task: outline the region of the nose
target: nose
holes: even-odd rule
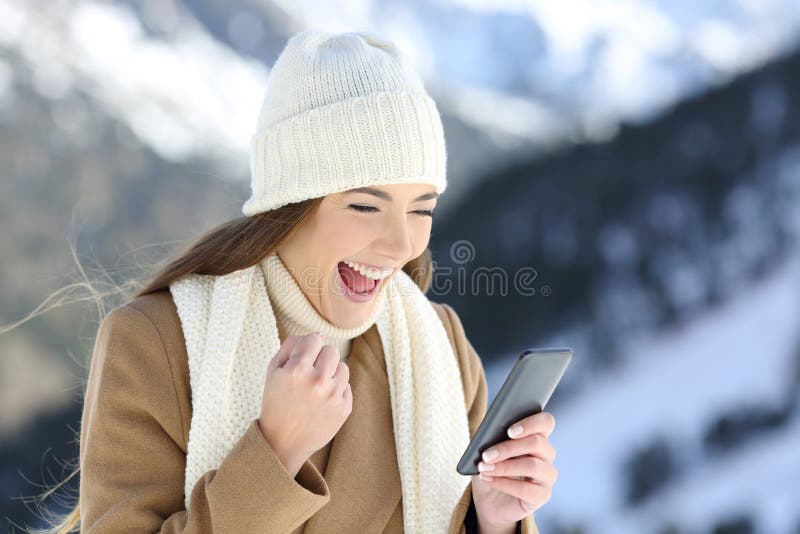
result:
[[[406,261],[411,258],[413,247],[409,225],[407,218],[401,215],[400,217],[396,217],[388,218],[384,228],[381,233],[381,239],[383,246],[384,254],[389,257]]]

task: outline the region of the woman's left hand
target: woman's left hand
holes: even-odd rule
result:
[[[484,451],[478,466],[481,475],[472,475],[472,492],[479,524],[485,529],[507,529],[542,506],[550,499],[552,487],[557,478],[557,470],[553,464],[556,453],[548,438],[555,428],[555,419],[549,412],[540,412],[516,422],[522,427],[521,432],[508,439],[497,444]],[[496,450],[497,454],[491,458],[491,450]],[[491,478],[483,479],[484,475]]]

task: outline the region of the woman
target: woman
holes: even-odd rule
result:
[[[140,531],[183,532],[538,532],[532,513],[547,501],[557,474],[549,438],[555,419],[546,412],[524,419],[519,433],[484,453],[480,476],[464,477],[455,472],[456,463],[486,411],[487,387],[481,363],[452,307],[426,299],[432,268],[428,245],[436,199],[446,189],[444,136],[438,110],[396,46],[366,31],[335,34],[310,30],[292,36],[274,65],[251,147],[252,194],[243,207],[244,216],[210,231],[159,272],[130,302],[111,311],[102,321],[95,344],[84,405],[80,443],[80,517],[82,530],[97,532]]]

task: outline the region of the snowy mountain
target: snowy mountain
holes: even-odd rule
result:
[[[79,86],[113,115],[128,123],[138,137],[164,157],[174,160],[211,156],[219,164],[222,177],[247,179],[247,148],[270,68],[287,37],[311,25],[332,31],[373,30],[397,41],[414,63],[443,112],[449,137],[451,192],[441,209],[448,210],[496,161],[545,152],[567,142],[608,140],[621,124],[649,119],[679,100],[757,66],[796,44],[800,30],[800,3],[795,0],[720,2],[571,1],[561,2],[507,0],[485,4],[476,0],[444,0],[437,2],[366,1],[328,4],[307,1],[227,2],[223,8],[207,0],[187,2],[104,2],[93,0],[55,3],[42,10],[34,1],[4,0],[0,2],[0,47],[20,52],[37,78],[39,92],[54,99]],[[2,92],[11,91],[13,74],[7,68]],[[78,127],[64,116],[66,127]]]

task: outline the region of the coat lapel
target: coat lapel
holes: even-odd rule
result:
[[[396,453],[389,386],[381,341],[375,324],[370,329],[354,339],[348,359],[353,400],[352,412],[332,441],[328,461],[323,474],[331,493],[331,500],[307,521],[304,533],[331,532],[381,532],[401,500],[402,489]]]

